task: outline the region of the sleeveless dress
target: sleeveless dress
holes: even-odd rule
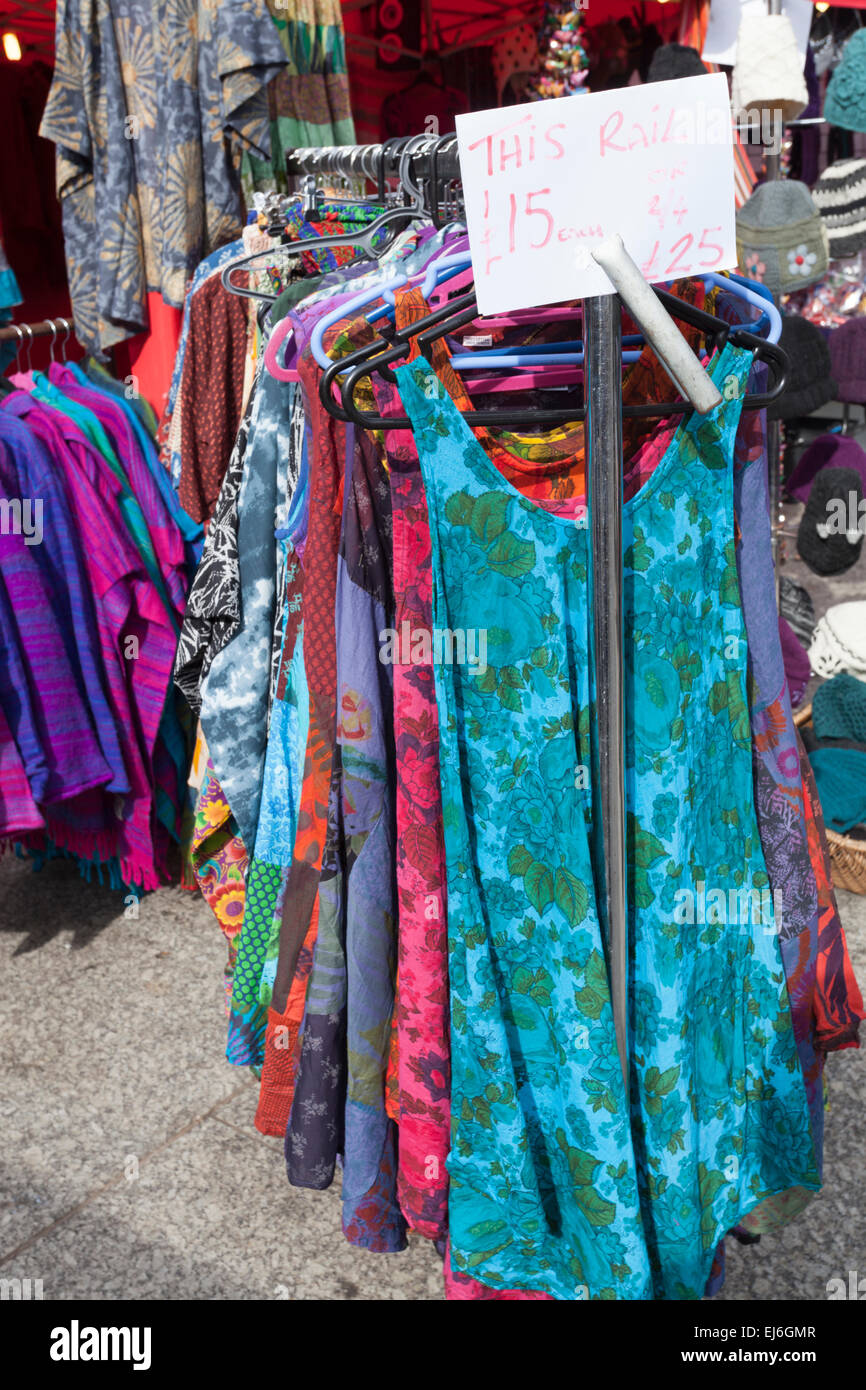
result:
[[[817,1187],[807,1102],[796,1051],[777,935],[765,902],[757,926],[726,907],[767,883],[753,805],[750,734],[745,689],[747,654],[734,551],[732,451],[751,355],[728,346],[713,367],[725,400],[712,416],[688,420],[675,432],[657,469],[624,508],[627,644],[627,785],[630,894],[631,1112],[619,1068],[592,862],[590,627],[586,527],[528,501],[493,465],[430,367],[420,360],[397,369],[400,393],[415,432],[429,509],[433,550],[433,638],[442,637],[435,673],[447,871],[452,1080],[449,1221],[452,1266],[494,1287],[533,1288],[561,1299],[701,1298],[718,1240],[756,1203],[795,1184]]]

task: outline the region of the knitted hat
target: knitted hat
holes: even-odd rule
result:
[[[812,670],[814,674],[827,678],[845,669],[859,680],[866,681],[866,600],[856,600],[833,605],[817,623],[809,653]]]
[[[779,180],[760,185],[736,214],[736,229],[738,264],[743,274],[765,283],[775,297],[804,287],[822,278],[828,267],[827,234],[807,186],[797,180]]]
[[[790,20],[783,14],[747,14],[741,18],[738,31],[731,99],[735,117],[750,112],[781,112],[781,121],[790,121],[801,114],[808,102],[808,93],[804,75],[804,65]]]
[[[684,77],[706,75],[707,69],[696,48],[672,42],[657,49],[651,60],[647,76],[647,82],[655,82]]]
[[[830,376],[830,355],[826,340],[820,329],[809,321],[795,315],[784,315],[779,346],[788,354],[790,362],[788,382],[781,398],[768,407],[768,419],[789,419],[808,414],[835,398],[836,384]]]
[[[866,753],[853,749],[823,747],[809,755],[825,820],[828,826],[838,833],[847,833],[855,826],[866,822]]]
[[[815,479],[798,529],[797,548],[802,558],[815,573],[823,575],[838,574],[850,568],[859,557],[863,542],[863,533],[856,524],[863,494],[860,476],[852,469],[824,468]]]
[[[827,88],[824,110],[824,116],[828,123],[854,132],[866,132],[866,29],[857,29],[845,46],[840,63],[833,73]]]
[[[860,404],[866,403],[866,317],[855,317],[842,324],[830,333],[829,346],[833,375],[837,382],[837,399]]]
[[[809,658],[806,651],[784,617],[779,617],[779,629],[785,675],[792,703],[795,707],[801,702],[810,678]]]
[[[835,468],[855,469],[860,476],[864,493],[866,495],[866,453],[853,437],[831,434],[819,436],[804,450],[786,483],[786,491],[799,501],[806,502],[814,479],[822,469],[830,464]]]
[[[827,231],[830,259],[838,259],[852,256],[866,246],[866,159],[848,159],[835,162],[824,171],[813,190],[813,197]]]
[[[807,590],[786,575],[781,575],[780,583],[779,611],[799,640],[808,646],[814,631],[816,620],[813,602]]]
[[[819,686],[814,696],[812,708],[812,719],[815,735],[819,740],[830,739],[850,739],[866,746],[866,685],[846,672],[841,672]]]

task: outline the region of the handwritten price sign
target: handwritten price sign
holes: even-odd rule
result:
[[[456,129],[479,308],[487,314],[613,292],[612,284],[590,256],[594,246],[617,231],[650,282],[666,281],[736,266],[734,180],[731,115],[725,75],[707,75],[458,116]]]

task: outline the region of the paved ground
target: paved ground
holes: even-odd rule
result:
[[[209,911],[198,897],[170,887],[145,899],[137,920],[125,920],[122,901],[107,889],[83,883],[71,864],[51,863],[39,873],[8,856],[0,861],[0,1038],[0,1277],[42,1279],[45,1298],[227,1299],[441,1299],[440,1263],[428,1243],[415,1240],[402,1255],[385,1257],[355,1250],[341,1238],[337,1187],[324,1195],[292,1189],[286,1183],[280,1143],[253,1130],[256,1083],[223,1061],[222,942]],[[825,1188],[799,1223],[749,1249],[730,1243],[727,1299],[822,1299],[828,1279],[866,1268],[866,1070],[860,1054],[850,1051],[831,1057]],[[843,916],[860,978],[866,983],[866,898],[844,897]]]

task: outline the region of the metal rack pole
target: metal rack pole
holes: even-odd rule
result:
[[[31,338],[47,336],[51,333],[55,338],[58,333],[58,324],[62,327],[67,338],[72,336],[72,324],[68,319],[59,317],[55,320],[45,320],[30,324],[9,324],[0,328],[0,341],[16,340],[22,342],[22,333]]]
[[[597,740],[594,773],[598,780],[593,802],[601,834],[595,845],[604,928],[606,932],[611,994],[618,1049],[627,1095],[629,1090],[628,1049],[628,1002],[627,865],[625,777],[623,577],[622,536],[623,477],[622,458],[621,300],[642,331],[677,388],[700,413],[707,413],[722,403],[719,391],[625,249],[621,237],[614,234],[595,248],[592,254],[618,292],[584,300],[587,432],[589,459],[587,474],[591,542],[590,589],[594,636],[594,664]]]
[[[628,970],[626,879],[622,522],[622,416],[620,299],[615,295],[603,295],[584,300],[583,317],[585,348],[588,457],[587,484],[590,526],[590,595],[593,620],[597,750],[598,797],[594,799],[601,824],[602,853],[598,857],[602,879],[599,896],[606,930],[612,1004],[618,1051],[627,1094],[629,1087],[627,1024]]]

